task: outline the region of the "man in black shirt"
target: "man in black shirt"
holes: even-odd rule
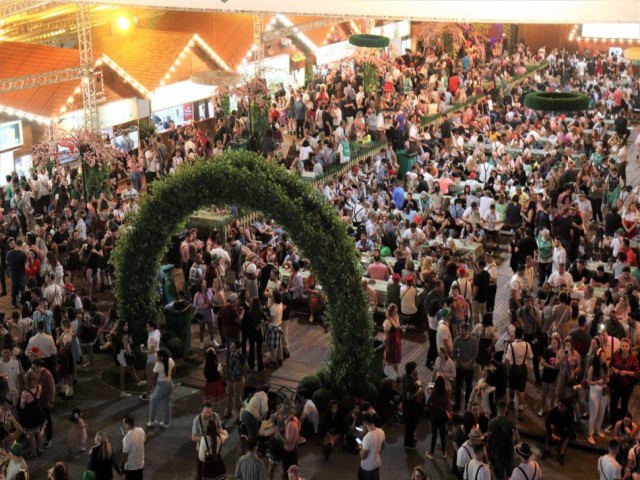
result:
[[[618,207],[612,206],[609,212],[605,218],[605,235],[611,237],[615,234],[617,230],[622,228],[622,220],[620,215],[617,210]]]
[[[569,442],[575,438],[573,422],[573,412],[571,407],[567,400],[563,399],[548,413],[545,423],[546,432],[545,445],[545,450],[543,451],[542,460],[550,455],[550,450],[552,446],[557,446],[558,454],[558,458],[561,465],[564,465],[564,458]]]
[[[623,142],[626,143],[631,133],[628,127],[628,121],[625,114],[625,110],[620,110],[618,117],[614,120],[614,124],[616,133],[622,138]]]
[[[572,217],[568,210],[562,209],[559,214],[555,221],[556,225],[556,233],[561,242],[563,247],[569,252],[571,246],[572,234]]]
[[[573,204],[571,207],[571,220],[572,236],[571,247],[568,253],[569,260],[572,262],[577,258],[580,244],[580,239],[584,232],[584,224],[581,216],[580,216],[577,204]]]
[[[486,312],[486,304],[488,297],[490,280],[490,276],[489,272],[485,270],[486,264],[486,260],[482,257],[477,260],[477,272],[474,277],[473,282],[473,292],[472,309],[474,321],[481,322],[483,317]]]
[[[17,309],[17,299],[23,292],[26,285],[26,273],[25,269],[27,257],[22,248],[23,241],[21,240],[16,241],[12,236],[8,241],[9,250],[6,257],[7,268],[12,283],[11,294],[12,307]]]

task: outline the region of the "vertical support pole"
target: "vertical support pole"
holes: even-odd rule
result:
[[[254,53],[254,57],[255,75],[258,76],[263,74],[264,46],[262,39],[262,35],[264,28],[264,18],[263,14],[254,14],[253,19],[253,44],[255,48]]]
[[[91,28],[90,7],[88,4],[81,3],[76,6],[78,45],[80,60],[80,65],[84,70],[82,81],[82,91],[84,115],[84,125],[86,129],[96,132],[99,130],[99,117],[96,99],[96,84],[94,68]]]

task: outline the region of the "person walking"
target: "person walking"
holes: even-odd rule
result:
[[[456,364],[456,379],[455,398],[454,413],[461,409],[461,398],[463,383],[465,388],[464,408],[466,409],[472,390],[473,377],[478,355],[478,340],[470,335],[471,331],[471,324],[467,323],[463,323],[461,327],[461,333],[455,340],[453,346],[453,358]]]
[[[430,450],[425,453],[426,457],[433,460],[437,438],[439,433],[440,438],[442,455],[445,461],[447,457],[446,448],[447,425],[452,416],[450,409],[450,397],[445,385],[445,380],[443,376],[438,376],[435,380],[433,389],[427,401],[427,407],[430,413],[431,433],[431,443]]]
[[[403,416],[405,427],[404,444],[404,448],[412,450],[416,448],[415,432],[418,420],[420,400],[424,401],[424,384],[418,378],[417,366],[416,362],[408,362],[405,367],[405,375],[402,382]]]
[[[238,459],[235,471],[235,480],[267,480],[267,471],[265,466],[263,460],[258,457],[257,452],[258,442],[257,438],[251,438],[247,440],[247,452]]]
[[[120,467],[124,474],[125,480],[143,480],[143,473],[145,461],[145,449],[144,445],[146,440],[146,435],[143,429],[135,426],[135,421],[132,416],[126,415],[123,419],[123,423],[125,434],[122,442],[123,448]]]
[[[384,447],[385,441],[385,434],[383,430],[375,426],[373,414],[365,413],[362,418],[363,426],[367,432],[359,445],[360,465],[358,472],[358,480],[380,480],[380,468],[382,464],[380,453]]]
[[[146,427],[152,428],[158,425],[165,429],[170,426],[171,418],[171,395],[173,391],[173,382],[172,378],[175,370],[175,364],[169,353],[165,350],[159,350],[157,354],[157,361],[153,369],[154,381],[155,386],[150,398],[150,411],[149,420]],[[157,409],[160,404],[162,404],[164,413],[164,421],[158,424],[156,417]]]
[[[506,480],[515,467],[514,442],[518,442],[520,438],[514,421],[507,416],[507,406],[506,401],[502,400],[497,403],[497,416],[491,419],[488,424],[487,434],[488,457],[493,469],[496,480]]]

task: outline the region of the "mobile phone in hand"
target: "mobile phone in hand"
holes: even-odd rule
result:
[[[360,438],[356,438],[356,442],[358,446],[362,446],[362,440]]]
[[[120,432],[123,437],[127,434],[126,433],[124,429],[124,427],[120,426],[119,429]]]

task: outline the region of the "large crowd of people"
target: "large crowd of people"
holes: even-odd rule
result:
[[[310,391],[299,389],[296,402],[277,402],[268,387],[245,389],[247,372],[279,368],[290,357],[289,322],[302,309],[312,322],[322,322],[325,299],[319,284],[287,235],[271,219],[246,225],[236,218],[226,239],[218,232],[188,231],[178,250],[184,286],[179,301],[191,306],[199,331],[199,348],[205,353],[203,409],[193,422],[192,439],[198,446],[198,478],[224,478],[227,469],[220,453],[234,415],[242,426],[243,452],[235,467],[235,479],[262,480],[268,475],[263,458],[281,462],[285,479],[299,478],[298,446],[317,438],[327,461],[335,448],[344,447],[360,455],[359,479],[379,479],[386,430],[397,420],[405,424],[404,448],[416,449],[415,429],[423,411],[429,411],[431,442],[426,461],[435,461],[438,437],[444,460],[452,449],[447,434],[454,424],[452,473],[462,479],[534,479],[543,475],[532,446],[519,440],[518,427],[528,412],[544,418],[541,460],[554,453],[562,465],[569,446],[580,435],[593,446],[597,437],[609,437],[609,452],[597,462],[598,473],[607,480],[640,474],[636,445],[640,439],[628,405],[640,373],[638,315],[640,273],[637,266],[638,188],[627,184],[630,129],[628,113],[638,100],[639,83],[626,60],[597,52],[531,52],[524,44],[486,43],[472,36],[453,56],[440,45],[409,51],[380,67],[378,88],[367,95],[359,65],[346,61],[327,69],[304,86],[280,86],[273,96],[267,133],[261,143],[249,134],[244,100],[229,116],[216,111],[215,127],[168,124],[169,130],[141,141],[116,143],[127,159],[112,166],[111,194],[83,198],[82,176],[71,166],[37,167],[30,178],[9,176],[3,188],[3,226],[0,230],[0,281],[14,308],[1,319],[0,410],[5,479],[28,478],[28,459],[43,455],[53,440],[52,410],[60,396],[72,406],[77,373],[93,363],[94,352],[110,351],[119,370],[119,395],[127,398],[126,377],[147,390],[139,399],[150,403],[146,428],[170,428],[175,363],[163,345],[157,322],[148,321],[144,377],[135,367],[137,351],[127,319],[119,319],[108,292],[114,276],[109,260],[121,229],[151,184],[204,157],[214,157],[248,136],[248,146],[297,175],[310,174],[321,180],[320,191],[345,223],[364,264],[362,286],[383,332],[385,365],[391,374],[380,386],[377,404],[360,403],[347,412],[337,400],[320,412]],[[116,458],[107,433],[97,431],[84,478],[111,479],[115,470],[129,479],[143,478],[145,432],[129,415],[123,419],[123,456]],[[561,114],[536,112],[524,106],[526,93],[537,90],[581,92],[590,97],[589,111]],[[402,338],[409,327],[427,332],[423,358],[429,376],[419,379],[416,362],[402,362]],[[85,451],[88,434],[80,409],[72,410],[69,450]],[[347,162],[370,142],[377,142],[375,152],[338,177],[332,175],[335,165]],[[49,472],[50,478],[69,479],[66,465],[58,461]],[[499,263],[508,258],[511,279],[498,278]],[[508,282],[508,298],[496,298],[499,282]],[[549,62],[522,79],[529,63]],[[413,469],[411,479],[427,479],[423,466]],[[449,108],[474,96],[478,99],[457,111]],[[532,400],[532,389],[540,390],[541,400]]]

